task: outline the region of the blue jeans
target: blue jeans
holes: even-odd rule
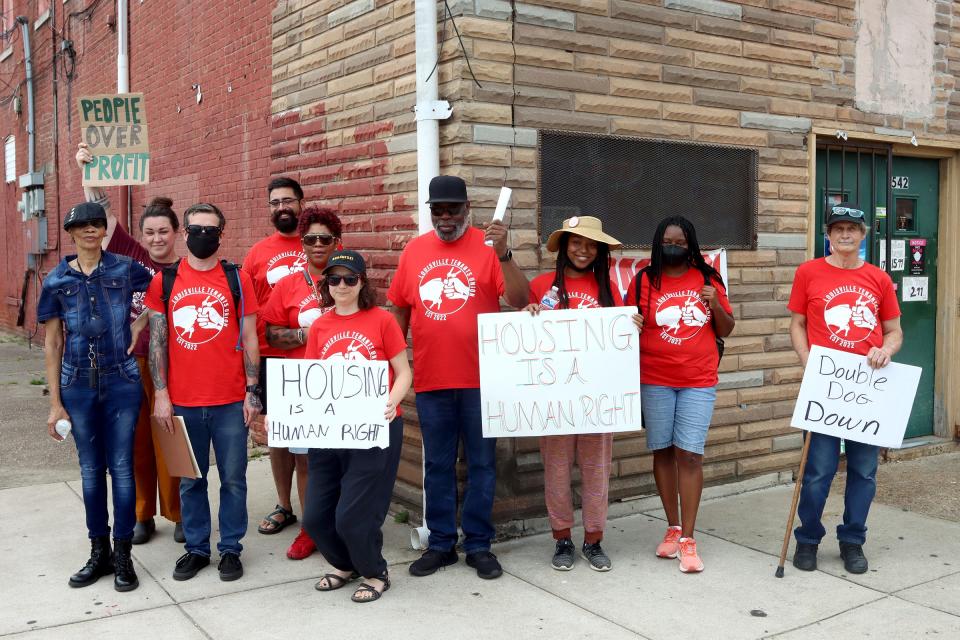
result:
[[[90,369],[79,369],[66,363],[61,364],[60,397],[73,425],[72,432],[77,449],[81,473],[82,489],[89,538],[109,535],[106,471],[110,472],[112,491],[115,540],[132,539],[135,522],[135,504],[136,496],[133,469],[133,453],[134,433],[143,393],[139,371],[135,358],[130,358],[123,364],[100,370],[97,388],[90,388]]]
[[[798,507],[798,515],[802,524],[794,531],[796,540],[802,543],[819,544],[826,532],[821,519],[832,482],[838,467],[840,451],[840,438],[817,433],[810,433],[811,438]],[[864,545],[866,537],[866,522],[871,504],[875,494],[879,450],[877,446],[846,440],[847,473],[844,500],[845,505],[842,524],[837,526],[837,539],[842,542]]]
[[[243,548],[240,541],[246,533],[248,516],[246,503],[247,429],[243,415],[243,402],[204,407],[174,406],[174,414],[183,417],[201,474],[199,479],[181,478],[180,491],[183,532],[186,540],[185,548],[187,552],[210,557],[211,518],[208,496],[208,480],[210,444],[212,440],[220,479],[220,496],[219,517],[220,539],[217,548],[221,555],[231,553],[239,555]]]
[[[716,395],[716,387],[705,387],[677,388],[646,384],[641,384],[641,405],[646,431],[647,448],[654,451],[672,446],[697,454],[703,455],[708,429],[711,421]]]
[[[462,506],[461,523],[464,534],[464,551],[468,554],[489,549],[495,531],[491,521],[496,479],[495,460],[496,440],[482,436],[480,390],[475,388],[428,391],[415,394],[425,453],[426,522],[430,532],[428,547],[432,550],[447,551],[453,548],[457,542],[457,489],[456,464],[459,441],[463,441],[467,464],[467,479]]]

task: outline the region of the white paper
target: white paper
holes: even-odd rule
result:
[[[478,318],[478,345],[480,356],[481,414],[484,437],[514,437],[633,431],[641,429],[639,359],[639,335],[631,320],[632,307],[544,311],[535,317],[528,312],[480,314]]]
[[[903,271],[905,267],[906,247],[906,241],[903,239],[897,240],[895,239],[891,241],[891,271]],[[881,244],[886,244],[882,242]]]
[[[922,368],[896,363],[892,363],[877,371],[869,367],[866,357],[815,345],[810,352],[791,422],[791,426],[848,440],[892,448],[900,448],[909,419]]]
[[[929,291],[929,279],[925,276],[920,277],[902,277],[902,302],[928,301]]]

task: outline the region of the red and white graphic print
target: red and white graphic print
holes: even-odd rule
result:
[[[849,349],[870,336],[877,326],[879,314],[879,303],[874,294],[862,287],[853,285],[848,285],[834,288],[824,298],[824,321],[830,333],[830,340],[842,347]]]
[[[170,304],[171,314],[177,341],[184,349],[197,350],[199,346],[217,337],[229,323],[230,309],[227,299],[219,290],[206,286],[185,288],[172,297]]]
[[[334,308],[332,307],[319,307],[316,297],[312,292],[298,302],[298,321],[299,327],[306,328],[310,327],[315,321],[325,313]]]
[[[455,259],[441,259],[432,262],[422,269],[419,275],[419,295],[426,312],[426,317],[437,320],[445,320],[447,315],[455,313],[465,306],[468,300],[476,295],[476,277],[465,263]]]
[[[366,335],[356,331],[343,331],[335,334],[328,339],[321,348],[319,359],[366,360],[370,361],[378,359],[375,345]]]
[[[656,323],[660,329],[660,336],[664,341],[677,345],[697,335],[705,325],[711,322],[711,314],[708,306],[695,290],[689,289],[666,293],[657,299],[655,305],[655,317]]]
[[[307,262],[305,254],[301,251],[286,251],[273,256],[267,263],[265,271],[267,283],[272,287],[282,278],[292,273],[302,271]]]
[[[569,301],[569,309],[587,309],[600,308],[599,301],[592,296],[588,294],[577,291],[568,293]]]

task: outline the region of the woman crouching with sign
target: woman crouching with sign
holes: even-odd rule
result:
[[[266,338],[269,345],[284,351],[287,358],[304,358],[307,332],[315,320],[331,308],[322,304],[318,288],[318,283],[331,255],[336,249],[342,234],[342,223],[333,210],[311,206],[303,209],[299,216],[298,229],[307,263],[303,270],[294,272],[280,279],[273,288],[266,306],[261,315],[265,323]],[[298,492],[303,513],[308,474],[307,449],[291,448],[294,457]],[[287,551],[287,557],[293,560],[305,559],[315,551],[316,546],[303,527]]]
[[[333,253],[323,271],[325,279],[320,289],[324,306],[334,305],[333,311],[318,318],[311,327],[304,355],[306,359],[388,360],[390,367],[390,392],[384,415],[389,424],[389,447],[364,449],[311,449],[308,455],[309,467],[304,522],[308,534],[333,569],[316,583],[316,590],[331,591],[344,587],[351,580],[363,576],[364,580],[351,597],[354,602],[372,602],[390,587],[386,562],[382,556],[382,525],[388,509],[400,459],[403,425],[399,405],[412,383],[412,373],[406,356],[406,342],[392,314],[376,306],[375,292],[367,279],[363,257],[355,251],[346,250]]]
[[[638,273],[628,288],[626,304],[637,306],[634,322],[641,334],[641,400],[648,448],[654,452],[654,477],[669,525],[663,540],[655,550],[660,558],[679,558],[679,569],[684,573],[704,570],[693,534],[703,486],[703,454],[716,396],[721,340],[732,332],[735,323],[721,276],[703,259],[692,223],[682,216],[673,216],[660,221],[653,238],[650,264]]]
[[[900,313],[891,277],[882,270],[861,260],[859,250],[868,230],[863,211],[845,206],[835,206],[826,217],[826,234],[830,244],[830,255],[804,263],[797,269],[788,306],[792,314],[790,331],[793,347],[805,368],[811,347],[817,345],[867,356],[868,364],[875,369],[885,367],[901,346],[903,337],[899,319]],[[809,432],[809,444],[798,509],[801,525],[793,532],[797,541],[793,563],[796,568],[808,571],[816,570],[818,546],[825,533],[821,518],[839,460],[840,438]],[[866,572],[869,564],[863,553],[868,512],[875,493],[879,450],[877,446],[847,440],[846,445],[847,473],[843,522],[836,530],[845,570],[856,575]]]
[[[611,561],[601,547],[607,516],[613,433],[563,435],[540,437],[539,442],[544,469],[545,500],[556,545],[551,565],[555,569],[565,571],[572,569],[575,559],[575,549],[570,532],[574,522],[571,486],[571,472],[575,459],[581,472],[584,539],[581,554],[595,571],[611,570]],[[536,315],[542,309],[600,308],[618,306],[620,302],[611,283],[608,268],[610,248],[620,248],[620,242],[603,232],[601,221],[595,217],[583,216],[565,220],[561,229],[553,232],[548,239],[547,250],[558,253],[555,271],[535,277],[530,284],[530,303],[525,309]]]

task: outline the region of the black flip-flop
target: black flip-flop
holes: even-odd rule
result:
[[[344,577],[334,573],[330,573],[324,574],[321,578],[315,585],[315,589],[319,591],[331,591],[339,589],[343,587],[350,582],[360,577],[359,573],[353,572],[350,576]],[[327,582],[326,586],[321,586],[321,581],[325,579]]]
[[[275,510],[263,518],[274,525],[272,528],[266,528],[262,525],[258,526],[258,532],[265,535],[270,535],[278,533],[293,523],[297,522],[297,516],[290,510],[284,508],[277,503]],[[284,517],[283,521],[278,520],[275,516],[281,515]]]

